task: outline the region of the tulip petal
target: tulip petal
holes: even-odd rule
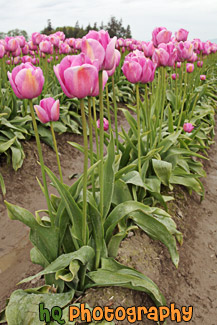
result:
[[[54,69],[55,74],[60,84],[63,91],[67,97],[71,98],[76,97],[71,94],[70,93],[66,87],[64,83],[64,82],[60,76],[59,71],[60,64],[57,64],[59,65],[53,67]]]
[[[42,90],[44,82],[44,78],[43,75],[40,70],[35,69],[37,70],[27,69],[25,68],[20,71],[17,74],[15,79],[15,83],[19,92],[22,94],[23,98],[31,99],[39,96]]]
[[[99,63],[99,68],[102,69],[102,65],[104,61],[105,57],[105,51],[102,45],[97,41],[93,39],[83,39],[81,49],[83,53],[84,53],[92,60],[98,59]]]
[[[108,45],[106,49],[104,62],[103,65],[103,69],[107,70],[111,70],[115,64],[116,61],[114,60],[116,59],[115,54],[115,47],[117,38],[116,36],[112,38],[112,39]]]
[[[21,99],[25,99],[24,98],[19,92],[13,80],[12,75],[8,70],[8,77],[12,88],[16,96]]]
[[[51,114],[51,121],[57,121],[59,118],[59,109],[60,105],[59,100],[56,100],[53,105],[51,109],[50,116]]]
[[[142,68],[139,63],[138,63],[134,61],[125,61],[123,65],[122,70],[127,79],[132,83],[138,83],[140,81],[142,73]]]
[[[96,85],[98,76],[98,72],[96,68],[96,67],[93,66],[88,64],[85,64],[79,67],[71,67],[64,71],[65,82],[70,93],[74,96],[78,98],[83,98],[87,96],[91,96],[92,93]]]
[[[35,110],[38,117],[42,123],[46,123],[50,121],[50,119],[47,112],[40,106],[38,105],[34,105]]]

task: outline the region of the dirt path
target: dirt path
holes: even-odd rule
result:
[[[147,275],[156,282],[165,296],[168,304],[173,303],[178,307],[183,306],[193,306],[194,313],[190,325],[216,325],[217,321],[217,221],[217,135],[216,141],[209,151],[210,159],[206,164],[207,178],[202,180],[205,187],[206,195],[204,200],[201,204],[196,194],[190,197],[187,192],[179,188],[175,193],[177,200],[170,207],[178,227],[184,234],[184,245],[179,249],[180,255],[180,263],[177,271],[173,265],[165,247],[158,242],[150,240],[145,234],[138,230],[122,243],[119,253],[119,261],[133,267]],[[31,264],[29,257],[30,244],[28,238],[28,228],[19,223],[8,218],[3,202],[1,197],[0,205],[0,308],[5,305],[5,300],[15,288],[15,284],[29,274],[35,273],[39,268]],[[40,171],[35,159],[36,149],[34,141],[24,145],[27,157],[22,169],[15,173],[12,168],[3,164],[0,169],[6,181],[7,192],[6,199],[10,202],[23,206],[33,212],[38,209],[45,207],[45,202],[35,179],[36,175],[40,176]],[[93,289],[88,291],[83,299],[93,305],[104,305],[109,302],[114,307],[122,305],[126,306],[139,305],[145,306],[150,303],[146,295],[131,291],[118,288],[106,288],[102,289]],[[67,144],[65,140],[81,141],[81,137],[69,135],[63,135],[58,137],[59,148],[63,170],[64,179],[68,184],[72,183],[67,176],[82,170],[82,155]],[[54,152],[44,145],[45,162],[56,174],[58,170],[54,168],[55,156]],[[151,324],[152,322],[145,320],[141,324]],[[168,325],[177,323],[168,321]]]

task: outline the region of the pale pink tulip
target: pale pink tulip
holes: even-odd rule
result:
[[[34,105],[35,110],[38,117],[42,123],[46,123],[52,121],[57,121],[59,118],[59,107],[60,105],[59,100],[56,100],[56,101],[51,97],[47,98],[45,98],[41,100],[39,105]]]

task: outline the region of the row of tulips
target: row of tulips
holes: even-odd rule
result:
[[[154,282],[141,273],[115,261],[119,246],[130,230],[139,227],[155,240],[159,240],[168,248],[173,263],[178,268],[179,256],[176,243],[182,244],[182,235],[177,229],[175,223],[167,211],[167,202],[173,198],[162,192],[162,188],[172,190],[174,184],[181,184],[203,196],[203,187],[199,177],[204,176],[202,165],[195,157],[204,158],[198,151],[206,152],[207,147],[211,144],[214,131],[214,111],[213,106],[216,102],[215,88],[216,78],[213,67],[216,61],[215,46],[211,45],[209,58],[203,58],[204,64],[193,63],[194,69],[189,69],[186,60],[191,58],[195,52],[202,62],[203,50],[194,47],[192,42],[186,41],[188,33],[181,29],[172,40],[170,32],[163,28],[158,28],[153,31],[152,43],[155,48],[151,58],[146,56],[143,50],[139,49],[140,43],[128,40],[122,43],[115,37],[111,39],[106,31],[90,31],[80,42],[79,53],[64,57],[56,66],[50,63],[64,93],[67,98],[79,98],[84,142],[83,147],[73,143],[69,143],[84,152],[84,173],[69,187],[63,181],[59,156],[53,126],[59,117],[60,100],[48,96],[33,106],[34,97],[41,97],[43,85],[48,89],[48,65],[43,65],[45,79],[41,68],[28,63],[23,63],[7,73],[9,81],[16,96],[22,100],[28,100],[38,149],[43,182],[40,186],[46,198],[47,204],[46,216],[40,216],[41,211],[36,211],[36,218],[27,210],[5,201],[10,219],[19,220],[31,228],[30,237],[34,247],[31,252],[31,260],[44,268],[41,272],[22,281],[27,282],[40,275],[45,277],[45,286],[27,291],[18,290],[13,293],[5,313],[8,324],[13,324],[15,313],[19,319],[18,323],[27,324],[34,311],[36,316],[31,322],[36,324],[38,313],[36,301],[42,300],[46,305],[53,296],[50,291],[56,292],[52,302],[56,306],[61,300],[62,308],[72,302],[75,292],[80,293],[91,287],[118,285],[148,293],[157,306],[165,305],[165,299]],[[126,109],[122,110],[129,124],[129,131],[118,132],[116,92],[120,79],[120,67],[130,83],[135,84],[136,106],[128,105],[133,113]],[[50,123],[59,171],[59,178],[44,164],[35,112],[42,123]],[[115,119],[115,140],[111,123],[108,85],[110,76],[112,87],[112,97]],[[58,191],[59,197],[49,193],[46,178],[46,174]],[[37,46],[44,42],[39,34],[33,33],[31,41]],[[96,96],[99,96],[99,121],[95,110]],[[31,293],[31,316],[25,304]],[[104,86],[106,91],[107,110],[104,109],[103,94]],[[206,71],[208,81],[201,80],[200,75]],[[93,133],[96,137],[96,153],[93,149]],[[56,37],[64,42],[64,35],[59,33]],[[86,119],[85,102],[88,110],[88,128]],[[134,44],[136,48],[130,53],[130,44]],[[108,153],[103,155],[106,144]],[[172,77],[175,68],[176,78]],[[67,316],[64,312],[64,318],[67,323]],[[179,78],[176,69],[180,69]],[[19,306],[15,303],[19,298]],[[120,52],[115,48],[120,46]]]

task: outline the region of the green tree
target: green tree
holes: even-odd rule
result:
[[[116,16],[112,16],[107,24],[106,28],[108,31],[110,36],[112,37],[117,36],[118,38],[122,37],[123,38],[130,38],[132,37],[130,27],[128,24],[127,28],[124,28],[122,23],[122,19],[118,20],[118,19],[114,17]]]

